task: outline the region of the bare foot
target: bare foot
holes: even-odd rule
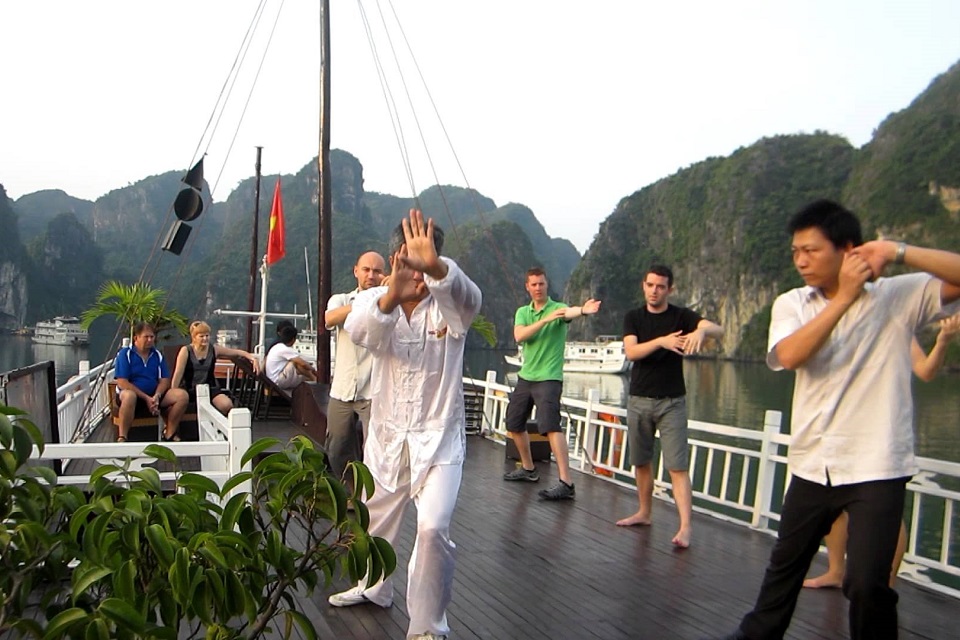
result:
[[[672,544],[679,549],[684,549],[689,548],[690,544],[691,533],[689,529],[680,529],[675,535],[672,540]]]
[[[810,579],[804,580],[803,585],[804,588],[838,588],[842,586],[843,576],[828,572],[824,574]]]
[[[641,511],[639,511],[628,517],[621,519],[616,522],[617,526],[651,526],[651,520],[650,515]]]

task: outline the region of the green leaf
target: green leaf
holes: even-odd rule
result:
[[[8,416],[6,409],[12,409],[9,407],[4,406],[0,408],[0,447],[9,448],[13,440],[13,423]]]
[[[28,472],[32,475],[38,476],[43,479],[46,483],[52,487],[57,487],[58,481],[56,473],[52,468],[45,466],[33,466],[29,468]],[[70,488],[76,488],[75,486]]]
[[[110,638],[109,629],[106,621],[101,618],[96,618],[87,625],[84,635],[84,640],[109,640]]]
[[[127,602],[135,602],[139,599],[135,584],[137,569],[135,561],[131,559],[121,565],[119,571],[115,573],[113,583],[114,595]]]
[[[214,569],[206,569],[204,572],[206,579],[206,583],[215,607],[219,613],[227,610],[226,596],[225,589],[224,579],[219,572]],[[226,571],[225,574],[231,573],[230,571]]]
[[[145,620],[132,605],[119,598],[114,597],[103,600],[98,607],[98,611],[111,620],[118,626],[130,631],[135,634],[141,636],[145,635],[146,624]]]
[[[280,440],[276,438],[261,438],[252,444],[244,454],[241,459],[241,467],[246,466],[246,464],[262,452],[270,448],[279,444]]]
[[[132,522],[123,526],[120,532],[120,536],[123,543],[127,550],[135,557],[140,556],[140,525],[136,522]]]
[[[162,589],[158,594],[160,617],[162,622],[167,626],[174,627],[179,624],[180,618],[179,607],[170,589]]]
[[[160,563],[162,569],[166,570],[173,564],[175,557],[174,548],[168,539],[166,533],[161,525],[157,524],[151,524],[145,528],[145,536],[150,547]]]
[[[194,603],[193,609],[196,613],[199,619],[206,625],[212,625],[214,622],[212,615],[212,611],[211,590],[206,581],[197,581],[191,601]]]
[[[220,490],[221,497],[225,497],[227,495],[236,487],[244,482],[252,479],[253,475],[251,471],[241,471],[228,479]]]
[[[80,530],[88,524],[88,519],[94,512],[94,507],[88,504],[84,504],[77,508],[70,519],[69,530],[69,534],[72,539],[78,539]]]
[[[310,620],[304,615],[298,611],[294,610],[286,610],[283,612],[287,619],[286,632],[285,637],[292,637],[292,632],[291,623],[295,623],[300,628],[302,635],[309,640],[317,640],[318,636],[315,628]]]
[[[56,615],[49,623],[43,638],[52,640],[69,634],[70,630],[84,621],[88,619],[88,614],[80,608],[73,607],[65,610]]]
[[[81,573],[78,566],[78,570],[74,572],[74,582],[72,590],[72,598],[75,603],[82,593],[83,594],[95,583],[100,580],[113,573],[112,569],[105,567],[94,567]]]
[[[173,595],[178,604],[186,607],[189,603],[190,573],[189,550],[185,547],[177,550],[175,554],[175,560],[168,572],[168,577]]]
[[[214,481],[207,477],[196,473],[183,473],[178,480],[178,487],[186,489],[200,491],[205,495],[210,494],[220,496],[220,490],[218,485]]]
[[[367,467],[361,462],[357,461],[353,461],[348,464],[348,468],[352,471],[354,482],[354,488],[352,496],[354,503],[358,502],[363,499],[364,494],[368,499],[373,496],[375,489],[375,485],[372,475]]]
[[[196,551],[202,557],[215,566],[226,571],[228,571],[232,569],[227,563],[222,553],[212,544],[205,544]]]
[[[476,332],[487,342],[490,347],[495,347],[497,342],[496,333],[496,328],[495,324],[482,315],[478,313],[474,318],[470,328]]]
[[[232,571],[225,574],[225,595],[224,599],[226,607],[227,614],[231,616],[238,616],[242,614],[244,609],[244,595],[246,590],[237,573]]]
[[[168,447],[156,444],[148,444],[144,449],[144,455],[166,461],[172,463],[176,463],[178,459],[176,454]]]
[[[14,622],[11,626],[11,630],[18,632],[19,637],[31,636],[39,640],[39,639],[43,638],[43,629],[38,622],[33,620],[19,619]]]
[[[136,471],[131,472],[130,476],[139,480],[143,483],[142,489],[151,493],[158,494],[162,494],[163,490],[158,470],[152,467],[146,467]]]
[[[223,509],[221,516],[220,526],[221,530],[232,531],[236,526],[240,513],[247,505],[248,494],[241,493],[232,497]]]
[[[96,482],[100,478],[112,473],[116,473],[122,471],[122,468],[114,464],[102,464],[93,471],[90,476],[90,480],[91,484]]]
[[[33,448],[33,442],[28,433],[23,428],[17,428],[13,430],[14,449],[18,462],[18,466],[25,464],[30,458]]]
[[[374,536],[372,539],[373,544],[380,556],[383,564],[383,577],[387,577],[395,571],[397,564],[397,559],[395,551],[388,541],[382,538]]]

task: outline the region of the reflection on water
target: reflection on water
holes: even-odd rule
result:
[[[92,366],[101,363],[115,352],[115,347],[111,347],[112,333],[105,333],[101,330],[91,332],[90,337],[91,341],[90,345],[78,346],[65,346],[34,343],[30,337],[22,336],[0,335],[0,372],[5,372],[43,361],[51,361],[55,362],[56,382],[58,386],[64,384],[72,376],[78,373],[80,360],[89,360]]]
[[[762,430],[765,410],[777,410],[783,413],[784,424],[789,425],[794,376],[792,372],[772,372],[763,363],[751,363],[707,360],[686,360],[684,370],[688,393],[687,402],[690,419]],[[922,456],[960,462],[960,373],[944,373],[928,384],[914,380],[917,453]],[[622,376],[594,374],[564,374],[564,395],[585,399],[589,388],[599,388],[603,402],[624,406],[630,378],[628,373]],[[502,358],[506,351],[469,351],[466,357],[466,369],[471,377],[484,378],[486,370],[496,371],[500,382],[516,383],[516,369],[505,365]]]
[[[591,389],[598,389],[600,396],[599,400],[604,403],[624,407],[629,389],[629,375],[623,375],[584,373],[563,373],[563,394],[568,397],[579,399],[587,399],[588,394]],[[507,374],[507,383],[512,386],[517,383],[517,374],[514,370]]]

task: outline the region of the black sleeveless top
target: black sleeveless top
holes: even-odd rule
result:
[[[202,359],[198,358],[192,345],[187,345],[188,353],[188,358],[181,386],[189,391],[195,391],[196,384],[208,384],[212,391],[219,389],[215,374],[215,367],[217,358],[214,346],[210,345],[208,348],[208,353],[206,357]]]

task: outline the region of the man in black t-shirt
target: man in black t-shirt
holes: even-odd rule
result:
[[[686,392],[683,374],[683,356],[698,353],[705,340],[711,338],[719,340],[723,334],[721,326],[702,318],[695,311],[669,304],[668,299],[673,289],[673,273],[667,266],[653,264],[645,275],[643,283],[645,306],[629,311],[624,318],[624,343],[626,355],[633,363],[628,404],[628,444],[635,470],[639,503],[638,512],[617,522],[617,526],[650,525],[654,479],[652,472],[654,435],[659,429],[664,463],[670,474],[674,497],[680,517],[680,527],[672,541],[675,546],[685,548],[690,546],[692,502],[692,493],[688,467]]]

